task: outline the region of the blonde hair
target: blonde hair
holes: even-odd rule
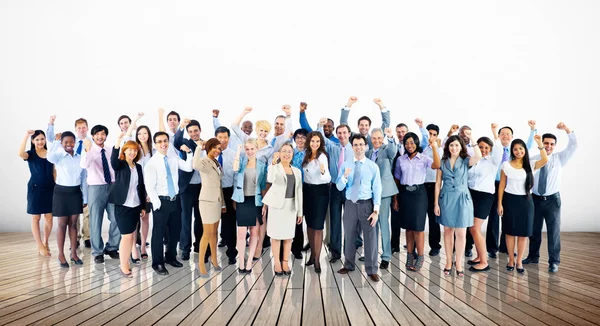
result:
[[[256,128],[258,132],[258,129],[263,129],[268,132],[270,132],[272,127],[271,128],[271,123],[266,120],[260,120],[256,122]]]
[[[247,144],[251,144],[258,148],[258,144],[256,138],[249,138],[249,140],[248,138],[244,144],[246,145]]]

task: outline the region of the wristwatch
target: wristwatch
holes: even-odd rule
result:
[[[378,215],[378,211],[377,210],[373,210],[373,214],[374,213]]]

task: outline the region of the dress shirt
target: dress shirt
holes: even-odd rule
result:
[[[175,133],[173,132],[168,128],[167,127],[166,133],[168,134],[169,138],[169,145],[167,153],[167,155],[174,155],[179,157],[180,156],[179,149],[175,148],[174,143],[174,139]]]
[[[436,182],[437,174],[438,169],[433,169],[429,167],[428,167],[426,171],[426,174],[425,183],[431,183]],[[422,154],[427,156],[433,159],[433,150],[431,146],[427,146],[424,150]],[[439,157],[441,158],[443,154],[443,149],[438,147],[437,150]]]
[[[143,154],[140,159],[138,162],[142,167],[144,167],[150,159],[156,152],[156,150],[155,148],[151,148],[151,153],[149,152],[144,154],[141,152]],[[141,151],[141,147],[140,150]]]
[[[237,148],[239,144],[243,145],[245,141],[243,141],[238,137],[236,133],[231,134],[230,132],[230,136],[228,144],[228,148],[233,149],[231,150],[237,151]],[[213,117],[213,124],[214,130],[216,130],[220,127],[222,126],[220,122],[218,117]],[[239,128],[238,128],[240,132],[244,133]]]
[[[228,147],[225,150],[221,151],[223,160],[223,170],[222,187],[224,188],[233,187],[234,183],[234,177],[235,173],[233,170],[233,162],[235,159],[236,152]]]
[[[304,182],[304,171],[302,167],[302,165],[305,155],[305,150],[299,150],[296,148],[294,148],[294,154],[291,165],[297,168],[301,171],[302,171],[302,179]]]
[[[315,160],[310,161],[304,166],[302,168],[304,176],[304,182],[308,184],[318,185],[323,184],[328,184],[331,180],[331,176],[328,167],[328,163],[327,156],[323,153]],[[325,167],[325,173],[321,174],[320,168],[320,164],[323,164]]]
[[[161,208],[161,202],[158,196],[167,196],[168,194],[167,175],[164,160],[165,155],[158,152],[147,162],[144,168],[145,185],[146,191],[152,203],[154,211]],[[169,155],[167,152],[167,157],[175,189],[175,193],[179,193],[178,182],[178,178],[179,176],[178,169],[188,172],[192,171],[192,165],[193,155],[187,155],[187,159],[184,161],[179,156],[173,155]]]
[[[344,162],[348,161],[352,162],[354,155],[351,143],[348,143],[344,146],[340,143],[336,143],[326,138],[325,139],[325,147],[328,154],[330,162],[329,167],[330,174],[331,176],[331,180],[337,180],[338,176],[343,173],[343,169],[341,173],[340,172],[341,167],[338,163],[341,153],[341,148],[344,147]],[[324,137],[322,128],[317,130],[322,133]]]
[[[529,152],[531,152],[533,144],[534,144],[534,137],[537,132],[537,129],[533,130],[531,130],[528,139],[526,143],[526,146]],[[508,150],[508,156],[509,156],[508,160],[510,160],[510,144],[511,146],[512,140],[511,143],[509,143],[507,147],[500,146],[503,150],[506,149]],[[496,181],[500,181],[500,173],[502,162],[497,172],[496,177]]]
[[[300,112],[299,118],[300,120],[300,126],[305,129],[309,132],[313,131],[313,130],[310,126],[306,117],[306,113],[304,112]],[[339,139],[332,133],[329,138],[324,135],[324,137],[334,142],[339,143]]]
[[[503,152],[503,148],[500,141],[496,140],[491,153],[479,160],[476,165],[472,166],[468,171],[468,185],[470,189],[482,192],[493,194],[495,193],[495,177],[501,162]]]
[[[419,185],[424,183],[426,178],[427,168],[431,168],[433,161],[433,159],[421,153],[417,153],[415,157],[409,160],[408,153],[399,157],[396,162],[396,166],[394,168],[394,177],[400,181],[400,184],[409,186],[414,185]]]
[[[51,163],[55,165],[57,177],[56,178],[56,184],[63,186],[81,186],[81,180],[82,182],[81,173],[82,169],[80,165],[81,156],[75,153],[73,156],[66,152],[59,141],[55,141],[47,154],[47,160]]]
[[[510,165],[510,161],[507,161],[501,164],[501,169],[506,175],[507,179],[506,183],[505,192],[515,195],[525,195],[527,194],[525,190],[526,173],[524,169],[516,169]],[[532,171],[535,169],[536,160],[531,160],[530,163]]]
[[[123,205],[124,206],[132,208],[138,207],[140,204],[140,200],[138,190],[138,184],[139,180],[136,164],[131,168],[130,166],[131,173],[128,192],[127,197]]]
[[[571,132],[568,136],[569,141],[565,149],[560,152],[551,154],[548,158],[549,159],[545,166],[547,170],[547,176],[546,191],[544,194],[540,194],[538,190],[540,168],[534,172],[534,178],[533,193],[539,196],[548,196],[559,192],[561,183],[562,167],[570,160],[577,148],[577,141],[574,132]],[[538,160],[542,157],[538,154],[530,158],[533,160]]]
[[[364,200],[373,199],[374,210],[378,211],[381,203],[382,186],[379,168],[376,163],[364,157],[360,160],[362,164],[360,172],[361,178],[360,182],[355,182],[354,177],[354,170],[355,162],[360,161],[353,157],[352,161],[345,161],[342,165],[341,171],[345,171],[346,167],[352,169],[347,179],[341,172],[336,182],[336,186],[339,191],[346,189],[346,198],[350,198],[352,192],[352,188],[358,186],[358,200]]]
[[[82,150],[82,156],[80,164],[82,168],[86,169],[87,173],[87,185],[105,185],[107,184],[104,178],[103,168],[102,163],[102,157],[101,150],[105,148],[105,157],[109,163],[112,155],[112,147],[108,147],[105,143],[103,148],[99,147],[96,143],[93,143],[89,151]],[[115,179],[115,175],[114,171],[110,163],[108,165],[110,170],[111,182],[114,183]]]

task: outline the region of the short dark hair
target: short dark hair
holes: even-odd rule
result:
[[[156,138],[159,136],[163,135],[167,137],[167,140],[169,140],[169,136],[168,133],[161,131],[159,131],[154,134],[153,139],[154,143],[156,143]]]
[[[398,124],[397,124],[395,128],[398,128],[403,127],[407,128],[408,131],[408,126],[404,123],[400,123]]]
[[[542,143],[545,138],[555,139],[554,140],[556,144],[557,140],[557,139],[555,135],[550,133],[546,133],[542,135]]]
[[[332,126],[335,126],[335,124],[333,120],[329,118],[326,119],[328,120],[326,121],[331,122]]]
[[[197,126],[200,130],[201,128],[199,121],[192,119],[191,121],[190,119],[190,123],[186,126],[186,132],[190,127],[194,126]]]
[[[178,121],[180,121],[180,116],[177,112],[173,111],[170,111],[167,115],[166,119],[167,118],[168,121],[169,116],[174,115],[176,116]]]
[[[514,135],[513,129],[512,128],[508,126],[505,126],[501,128],[498,131],[498,136],[501,133],[502,129],[509,129],[512,135]]]
[[[96,125],[92,128],[91,133],[92,137],[93,136],[97,133],[103,131],[104,131],[107,137],[109,133],[108,128],[102,125]]]
[[[357,139],[361,139],[363,140],[365,144],[367,144],[366,137],[363,135],[359,133],[355,133],[357,134],[353,134],[350,138],[350,144],[354,145],[353,144],[353,141]]]
[[[227,127],[223,126],[221,126],[217,128],[214,133],[215,137],[220,133],[227,133],[228,137],[230,136],[230,131]]]
[[[483,142],[492,148],[493,148],[493,144],[494,145],[491,139],[487,137],[483,136],[484,137],[480,137],[477,141],[478,145],[481,142]]]
[[[409,132],[404,136],[403,141],[403,145],[406,150],[406,144],[408,140],[408,139],[412,138],[416,146],[416,152],[418,153],[422,153],[422,149],[423,150],[420,145],[420,141],[418,136],[414,133],[413,132]],[[408,154],[407,150],[406,153]]]
[[[341,124],[337,126],[335,130],[336,132],[341,128],[347,128],[348,132],[351,133],[351,131],[350,127],[346,124]]]
[[[129,122],[130,124],[131,122],[131,120],[129,116],[125,115],[121,115],[118,119],[117,124],[119,125],[121,120],[123,119],[127,119]]]
[[[369,125],[370,126],[372,122],[371,123],[371,119],[367,116],[363,116],[358,119],[358,124],[360,124],[360,122],[364,120],[368,121]]]
[[[435,132],[439,134],[439,126],[438,126],[434,124],[429,124],[428,126],[427,124],[426,130],[432,130],[437,131]]]
[[[63,138],[72,137],[75,141],[76,139],[76,138],[73,132],[70,131],[66,131],[61,134],[61,142],[65,139]]]
[[[296,137],[296,136],[301,135],[307,137],[308,133],[308,130],[304,128],[300,128],[296,130],[293,135],[293,139],[297,138]]]

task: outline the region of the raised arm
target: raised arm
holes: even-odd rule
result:
[[[542,168],[548,161],[548,157],[545,148],[544,148],[542,143],[542,139],[540,135],[535,135],[534,139],[537,144],[540,151],[540,160],[536,161],[534,168],[536,170]]]
[[[453,124],[449,130],[446,137],[442,140],[441,146],[444,147],[447,140],[447,139],[459,130],[459,126],[455,124]]]
[[[534,141],[534,137],[537,133],[536,125],[536,121],[534,120],[530,120],[529,119],[528,124],[530,128],[530,132],[526,145],[528,150],[531,151],[533,148]]]
[[[240,158],[241,154],[242,146],[243,145],[239,144],[238,145],[235,157],[233,163],[232,169],[234,172],[238,172],[240,168]]]
[[[124,136],[126,140],[127,139],[131,140],[135,138],[134,136],[132,139],[132,135],[133,131],[137,129],[137,123],[144,115],[144,113],[143,112],[139,112],[133,122],[129,126]]]
[[[493,135],[493,139],[495,143],[499,138],[498,131],[498,124],[496,123],[492,123],[491,126],[491,130]]]
[[[18,154],[23,160],[27,160],[29,156],[25,149],[28,141],[35,131],[33,130],[27,130],[19,148]]]
[[[158,116],[159,122],[158,120],[159,131],[164,132],[166,132],[166,130],[164,122],[164,110],[163,108],[159,108],[158,111]]]
[[[390,142],[389,143],[389,139],[390,139],[394,140],[393,135],[393,134],[390,128],[389,127],[384,129],[385,134],[387,139],[388,139],[388,144],[384,145],[386,146],[387,157],[391,160],[393,160],[396,154],[397,150],[396,145],[395,147],[394,141]]]
[[[284,133],[276,137],[276,140],[273,146],[273,151],[278,151],[283,144],[291,139],[293,135],[293,131],[292,129],[293,127],[291,117],[291,107],[288,105],[283,105],[282,110],[285,114],[286,118],[285,119],[285,128]]]
[[[218,117],[220,112],[220,110],[214,109],[213,111],[212,109],[213,121],[213,126],[214,130],[219,129],[217,128],[221,127],[221,124]]]
[[[421,133],[422,139],[420,143],[421,145],[421,147],[424,151],[427,147],[429,142],[429,135],[428,131],[424,128],[422,119],[416,117],[415,122],[418,126]]]
[[[56,165],[60,159],[64,150],[60,141],[61,137],[61,133],[54,135],[55,139],[55,140],[52,145],[47,154],[47,160],[51,163]]]
[[[375,98],[373,101],[379,108],[381,112],[382,124],[381,129],[384,130],[390,126],[390,112],[386,107],[383,102],[380,98]]]
[[[578,146],[577,140],[575,135],[564,123],[560,122],[557,126],[558,129],[563,130],[567,133],[568,137],[568,143],[565,149],[557,154],[562,164],[565,165],[570,159],[572,157]]]
[[[476,164],[480,160],[482,156],[481,151],[473,136],[472,132],[470,132],[467,134],[470,140],[471,145],[473,148],[474,152],[474,156],[470,157],[469,160],[469,166],[472,166]]]
[[[206,164],[205,160],[201,160],[205,155],[204,147],[201,141],[198,141],[198,147],[197,147],[193,157],[193,169],[199,171],[203,172],[205,168]]]
[[[253,110],[252,107],[245,107],[241,114],[240,115],[234,119],[231,125],[231,131],[240,139],[242,143],[245,143],[249,136],[241,130],[240,125],[241,122],[245,116]],[[258,130],[257,133],[258,135]]]
[[[433,158],[433,162],[431,166],[432,169],[438,169],[441,167],[441,163],[440,158],[438,151],[437,142],[432,139],[429,139],[429,143],[432,149]]]
[[[191,150],[186,144],[182,145],[180,149],[181,151],[186,153],[186,160],[183,160],[181,157],[177,156],[178,164],[178,168],[183,171],[188,172],[192,172],[193,170],[193,155],[192,157],[193,152]]]
[[[54,125],[56,117],[56,115],[52,115],[51,117],[50,115],[49,122],[47,128],[46,135],[46,139],[51,141],[49,142],[52,142],[54,139],[55,141]]]
[[[309,132],[313,131],[308,122],[308,120],[305,112],[307,108],[307,104],[305,102],[301,102],[300,105],[300,110],[299,117],[300,127],[305,129]]]
[[[357,102],[357,98],[358,97],[352,96],[348,99],[348,101],[345,107],[341,109],[340,124],[344,124],[348,125],[348,118],[350,110],[353,104]]]
[[[185,144],[183,136],[184,131],[186,127],[190,122],[190,119],[185,118],[182,121],[179,128],[178,127],[177,131],[173,137],[173,145],[176,149],[180,149],[181,146]]]

